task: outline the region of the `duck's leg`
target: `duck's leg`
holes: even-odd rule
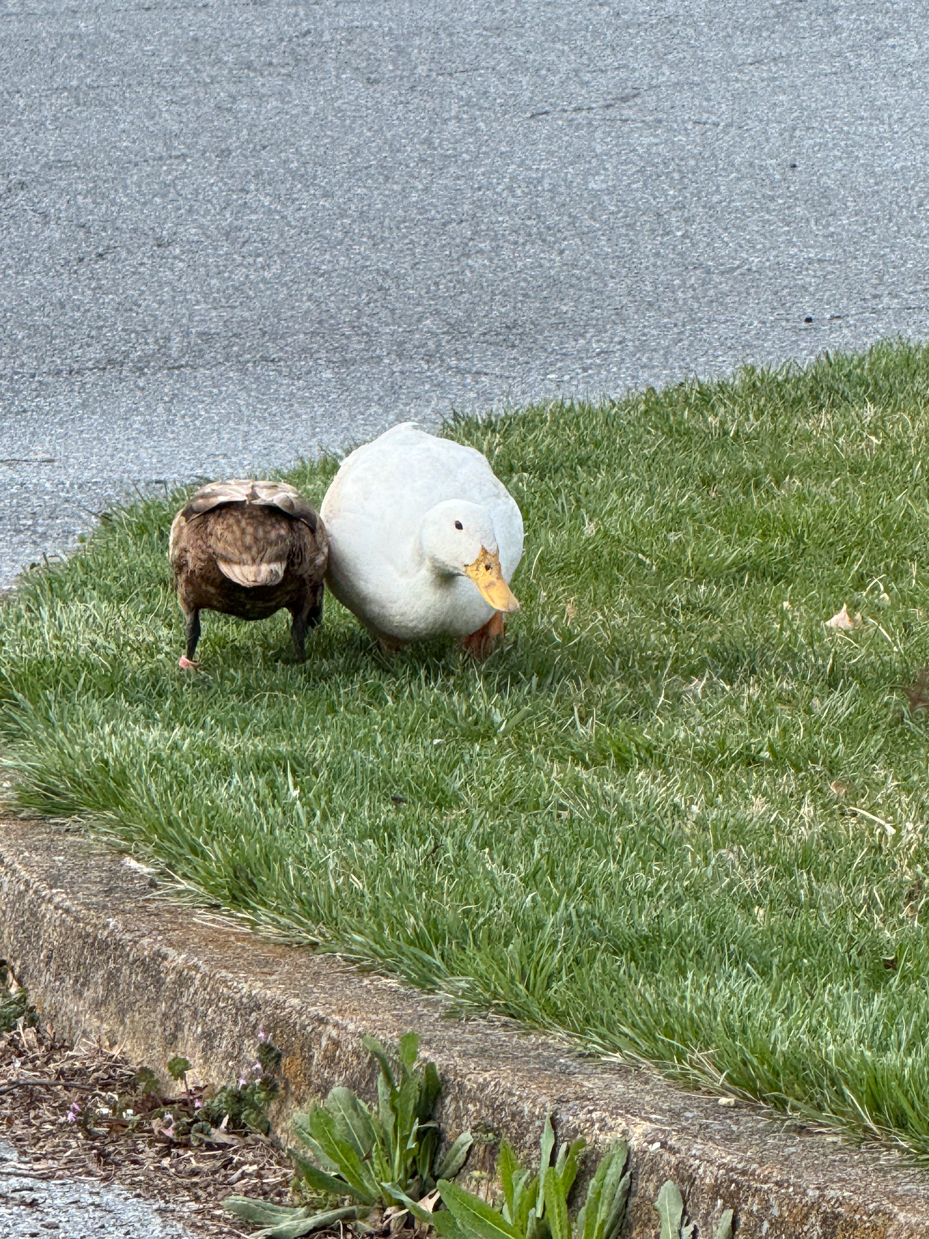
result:
[[[307,625],[308,629],[312,629],[320,625],[323,619],[325,594],[325,587],[322,583],[318,588],[307,616]]]
[[[382,651],[389,654],[397,654],[403,647],[403,643],[396,638],[387,634],[383,633],[371,625],[367,624],[365,626],[371,635],[377,642]]]
[[[321,585],[318,591],[309,591],[306,597],[298,604],[291,608],[292,620],[291,631],[296,659],[303,663],[306,659],[305,637],[308,629],[316,628],[321,622],[323,617],[324,589]]]
[[[463,639],[462,645],[476,660],[482,660],[488,657],[493,650],[498,639],[502,636],[504,629],[504,616],[502,611],[495,611],[490,620],[484,625],[473,633]]]
[[[303,611],[292,611],[292,618],[291,633],[296,661],[305,663],[306,657],[305,637],[308,625],[307,616]]]
[[[185,654],[179,659],[179,668],[186,670],[196,669],[198,665],[194,660],[194,656],[201,632],[199,608],[193,608],[189,612],[185,610],[187,646]]]

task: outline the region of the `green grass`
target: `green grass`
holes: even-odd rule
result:
[[[17,777],[20,804],[51,814],[80,814],[228,908],[454,997],[460,1006],[497,1011],[568,1033],[594,1049],[638,1054],[682,1079],[712,1082],[900,1143],[929,1162],[929,947],[923,927],[929,895],[929,730],[900,691],[929,660],[929,506],[924,465],[929,447],[929,348],[897,344],[774,374],[747,369],[728,381],[648,391],[613,404],[543,406],[495,421],[455,420],[446,432],[485,451],[525,512],[527,544],[513,587],[523,603],[506,646],[480,667],[451,647],[417,648],[387,659],[331,597],[304,668],[286,663],[286,617],[252,626],[206,614],[200,655],[208,673],[186,677],[175,668],[184,641],[165,554],[172,503],[145,503],[114,514],[70,563],[33,573],[0,614],[0,741]],[[326,460],[288,475],[318,503],[336,464]],[[845,603],[866,620],[855,633],[828,631],[823,623]]]

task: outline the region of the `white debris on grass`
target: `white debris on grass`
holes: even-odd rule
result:
[[[847,607],[844,603],[842,609],[825,622],[825,627],[843,631],[853,631],[861,627],[863,622],[860,614],[856,613],[850,614]]]

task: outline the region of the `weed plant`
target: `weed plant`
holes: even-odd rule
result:
[[[197,676],[176,670],[183,632],[166,561],[167,530],[180,495],[115,512],[70,562],[31,573],[0,616],[0,738],[21,807],[79,816],[209,898],[282,932],[451,996],[461,1009],[493,1010],[567,1033],[591,1048],[639,1056],[686,1080],[707,1083],[898,1142],[929,1160],[929,948],[923,926],[929,879],[926,836],[929,748],[918,670],[929,663],[929,508],[925,467],[929,445],[929,348],[886,343],[861,356],[826,356],[805,370],[743,370],[730,380],[646,391],[613,403],[544,405],[495,420],[454,419],[444,432],[483,450],[524,510],[528,541],[513,587],[523,603],[503,648],[481,666],[447,645],[420,647],[386,658],[331,597],[305,667],[288,664],[285,618],[254,626],[208,615]],[[318,504],[337,463],[327,459],[287,475]],[[848,632],[824,625],[845,604],[863,623]]]
[[[0,1034],[11,1032],[21,1020],[27,1025],[34,1025],[36,1021],[34,1008],[30,1007],[27,988],[16,985],[11,975],[6,961],[0,958]]]
[[[331,1089],[324,1104],[314,1106],[310,1114],[296,1118],[293,1125],[305,1152],[290,1151],[296,1170],[295,1184],[303,1194],[325,1202],[322,1210],[312,1205],[288,1208],[237,1196],[226,1198],[225,1208],[245,1220],[261,1223],[263,1239],[293,1239],[342,1222],[356,1222],[355,1230],[363,1233],[375,1228],[365,1223],[405,1214],[407,1203],[420,1212],[418,1201],[436,1189],[436,1181],[454,1177],[462,1169],[473,1141],[470,1133],[462,1133],[439,1158],[439,1129],[431,1116],[440,1092],[439,1078],[433,1062],[417,1065],[418,1036],[410,1032],[400,1039],[395,1059],[373,1036],[362,1041],[379,1066],[377,1110],[372,1110],[350,1089],[340,1086]]]
[[[616,1142],[606,1151],[587,1186],[586,1201],[573,1219],[569,1213],[569,1201],[586,1141],[582,1138],[560,1145],[554,1163],[555,1137],[550,1118],[546,1119],[541,1138],[539,1168],[535,1174],[520,1166],[510,1144],[502,1140],[495,1170],[502,1186],[503,1198],[499,1208],[458,1184],[440,1178],[438,1186],[445,1210],[429,1215],[410,1201],[412,1213],[422,1221],[431,1221],[441,1239],[617,1239],[623,1221],[630,1184],[630,1173],[625,1170],[629,1146],[624,1141]]]

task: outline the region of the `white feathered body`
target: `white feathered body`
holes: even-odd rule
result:
[[[494,614],[494,608],[483,598],[472,580],[462,576],[437,576],[424,553],[421,538],[424,517],[436,504],[455,499],[483,507],[492,523],[503,576],[508,585],[523,553],[523,521],[517,504],[493,472],[486,458],[476,449],[430,435],[411,423],[402,423],[350,454],[343,462],[319,510],[329,537],[328,584],[333,594],[373,632],[405,643],[444,635],[462,637],[478,631]]]

